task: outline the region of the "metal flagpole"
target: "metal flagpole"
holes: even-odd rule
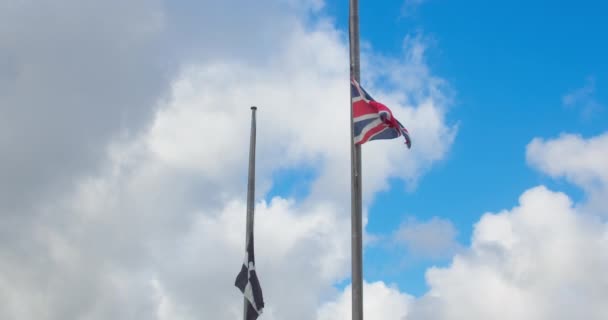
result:
[[[352,276],[352,320],[363,320],[363,294],[362,271],[362,201],[361,168],[361,146],[354,144],[354,134],[352,102],[352,92],[351,95],[351,113],[350,117],[351,123],[351,180],[352,184],[351,189],[351,242]],[[350,0],[349,11],[350,68],[350,76],[360,83],[360,60],[359,37],[359,17],[358,0]]]
[[[256,138],[256,113],[257,107],[252,105],[251,125],[250,144],[249,158],[248,177],[247,202],[246,235],[246,248],[251,237],[250,236],[253,231],[254,223],[254,206],[255,184],[255,160]],[[247,320],[248,300],[244,297],[244,308],[243,319]]]

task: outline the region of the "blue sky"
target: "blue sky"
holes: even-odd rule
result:
[[[437,217],[451,220],[458,232],[457,241],[465,245],[469,244],[473,226],[483,214],[512,207],[523,190],[541,184],[549,186],[554,190],[567,192],[574,200],[582,200],[583,192],[563,181],[551,179],[537,172],[526,163],[526,145],[535,137],[556,137],[563,133],[576,133],[586,137],[602,133],[608,125],[607,92],[603,90],[608,80],[608,45],[602,40],[608,30],[608,21],[603,14],[608,7],[599,1],[565,2],[558,5],[550,1],[517,2],[457,1],[426,1],[418,5],[404,5],[402,1],[360,1],[361,40],[383,55],[396,56],[402,54],[404,37],[409,34],[421,35],[431,43],[427,56],[427,62],[433,73],[447,80],[455,95],[448,113],[448,122],[458,123],[458,133],[449,154],[421,179],[415,190],[407,191],[403,181],[392,178],[390,190],[378,194],[370,208],[369,233],[389,234],[397,229],[404,219],[412,217],[422,221]],[[365,279],[394,281],[405,292],[420,295],[428,290],[423,275],[429,266],[447,264],[449,259],[427,259],[400,253],[396,249],[371,245],[365,250]],[[270,194],[306,194],[306,184],[315,174],[309,171],[276,174],[275,186]],[[347,12],[344,1],[328,1],[326,11],[343,31],[347,31]],[[594,87],[583,99],[567,106],[563,98],[574,91]],[[599,106],[588,113],[584,110],[591,101]],[[362,81],[365,82],[366,70],[361,69]]]

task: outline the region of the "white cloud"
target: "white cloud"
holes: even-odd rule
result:
[[[237,62],[259,65],[272,62],[273,52],[282,50],[296,28],[300,27],[308,12],[321,9],[324,3],[319,0],[296,1],[264,0],[253,2],[239,0],[186,2],[164,1],[110,1],[71,0],[56,2],[22,0],[0,2],[0,19],[3,23],[0,34],[0,151],[3,155],[0,172],[0,209],[15,212],[32,209],[43,196],[48,201],[60,196],[62,191],[73,186],[73,181],[103,167],[106,145],[117,139],[133,139],[145,129],[170,90],[170,85],[185,63]]]
[[[583,87],[576,89],[566,94],[562,98],[562,102],[565,107],[571,108],[575,107],[580,109],[581,114],[584,118],[588,119],[594,114],[602,110],[603,106],[595,99],[595,78],[591,77],[588,77],[586,83]]]
[[[79,91],[78,101],[66,108],[56,100],[78,83],[82,75],[56,79],[58,88],[48,96],[48,106],[58,107],[53,117],[84,128],[46,135],[46,129],[16,117],[11,127],[1,127],[13,135],[19,127],[27,127],[43,142],[63,141],[75,132],[86,132],[88,117],[100,117],[105,127],[93,135],[75,135],[66,150],[78,154],[90,146],[95,150],[93,160],[76,160],[84,169],[73,169],[70,162],[51,161],[49,172],[63,172],[45,178],[52,186],[60,178],[68,182],[53,189],[52,197],[37,192],[26,202],[32,207],[9,211],[1,209],[0,232],[0,319],[238,319],[243,301],[233,282],[243,257],[244,202],[249,128],[249,105],[258,105],[258,192],[256,230],[257,265],[267,303],[265,319],[312,319],[318,307],[336,294],[332,284],[348,275],[349,243],[349,186],[347,49],[344,34],[322,19],[310,25],[302,12],[319,10],[321,2],[313,1],[293,7],[289,2],[267,0],[265,15],[257,16],[254,11],[264,7],[233,1],[225,5],[194,5],[190,14],[178,5],[156,6],[138,13],[156,23],[151,31],[144,18],[132,19],[133,8],[112,3],[104,4],[94,17],[117,11],[125,14],[125,24],[111,27],[125,32],[152,32],[153,40],[142,45],[144,51],[158,45],[179,42],[175,52],[162,52],[151,61],[134,62],[143,73],[112,63],[145,54],[133,49],[124,57],[119,54],[133,45],[118,32],[83,54],[83,61],[96,61],[98,50],[112,67],[83,63],[103,75],[101,82],[118,88],[124,99],[118,99],[114,90],[101,91],[103,105],[94,108],[94,115],[78,108],[100,97],[94,85]],[[419,83],[397,83],[404,94],[392,95],[391,107],[409,127],[417,145],[410,152],[398,141],[386,141],[364,146],[366,199],[385,186],[389,176],[398,176],[414,182],[434,162],[440,160],[452,141],[455,130],[445,123],[445,102],[427,98],[424,104],[412,103],[409,97],[426,88],[427,77]],[[262,200],[272,181],[272,173],[281,168],[296,169],[302,166],[314,167],[319,174],[312,184],[311,194],[301,202],[278,197],[267,203]],[[19,176],[47,160],[44,151],[34,164],[15,160],[3,173]],[[242,43],[234,42],[230,30],[247,27],[255,42],[250,56]],[[163,59],[178,59],[179,71],[168,86],[160,69]],[[229,7],[254,10],[231,12],[229,16],[246,13],[255,19],[235,23],[217,18]],[[204,12],[212,20],[194,19],[208,29],[199,34],[205,45],[193,41],[192,16]],[[135,120],[120,115],[131,112],[131,91],[142,93],[141,110]],[[106,51],[94,48],[117,45],[116,55],[103,56]],[[79,9],[61,13],[78,22]],[[11,139],[2,151],[13,152],[18,145]],[[153,88],[132,85],[141,81],[153,81]],[[45,65],[41,54],[32,56],[31,61]],[[105,21],[99,25],[92,18],[94,29],[105,30]],[[70,61],[59,59],[54,67],[68,66]],[[25,191],[40,181],[35,179],[23,185]],[[265,42],[264,34],[273,36],[267,47],[258,45]],[[54,39],[59,31],[52,29],[47,37]],[[84,40],[76,36],[68,38],[77,44]],[[117,110],[104,108],[105,104],[118,105]],[[186,49],[198,54],[183,54]],[[226,26],[226,33],[216,31]]]
[[[608,283],[603,275],[608,266],[608,227],[606,206],[598,206],[589,214],[589,201],[593,202],[595,197],[576,204],[566,195],[540,186],[523,192],[516,207],[496,213],[486,213],[475,226],[470,247],[459,251],[453,258],[449,266],[442,268],[434,267],[427,270],[426,278],[429,289],[425,295],[410,301],[406,309],[406,319],[432,320],[487,319],[507,320],[516,319],[545,320],[552,319],[605,319],[608,315],[608,308],[605,303],[608,298]],[[528,161],[537,168],[553,177],[562,177],[584,188],[586,192],[605,198],[605,188],[606,176],[602,160],[606,147],[604,134],[586,139],[572,135],[564,135],[552,140],[534,139],[528,146]],[[322,310],[337,319],[345,318],[350,307],[346,294],[327,304]],[[410,234],[410,238],[416,238],[418,228],[427,230],[424,236],[442,227],[428,228],[427,224],[441,225],[438,223],[415,223],[400,229],[399,234]],[[375,300],[380,293],[366,288],[365,297]]]
[[[325,22],[321,22],[318,28],[313,30],[298,29],[276,58],[274,64],[260,67],[234,63],[228,63],[190,66],[175,85],[172,107],[162,112],[153,125],[150,147],[163,159],[181,167],[202,170],[206,176],[219,175],[223,181],[231,175],[238,177],[243,175],[243,171],[231,170],[218,171],[218,166],[242,166],[242,153],[247,147],[247,139],[242,139],[249,131],[249,105],[258,105],[259,158],[258,165],[262,173],[279,168],[294,168],[306,163],[320,163],[322,172],[312,187],[313,198],[342,199],[347,197],[350,184],[348,177],[349,150],[348,143],[348,88],[343,82],[348,72],[343,62],[349,60],[340,34]],[[393,80],[400,87],[401,93],[385,98],[399,119],[410,129],[416,144],[411,153],[395,141],[383,141],[363,146],[364,191],[366,199],[385,186],[387,176],[398,176],[413,182],[434,162],[442,158],[451,144],[456,132],[455,128],[445,124],[445,100],[440,99],[436,82],[441,80],[425,72],[418,82]],[[382,70],[401,67],[406,70],[410,64],[422,65],[422,61],[405,59],[403,67],[395,60],[373,69]],[[429,97],[419,104],[411,104],[409,97],[436,90],[438,95]],[[200,148],[201,141],[208,141],[204,149]]]
[[[554,178],[564,178],[570,182],[583,188],[590,199],[585,205],[586,209],[600,213],[605,212],[606,202],[606,196],[608,192],[608,151],[608,132],[585,140],[581,135],[563,134],[559,138],[546,140],[537,138],[527,145],[527,162]]]
[[[412,304],[411,319],[445,320],[454,319],[529,319],[533,320],[582,318],[587,319],[605,319],[608,315],[608,309],[604,302],[608,297],[608,283],[602,275],[608,267],[608,222],[599,216],[608,214],[605,206],[595,206],[595,211],[589,211],[589,204],[606,195],[605,185],[608,177],[605,170],[606,134],[586,139],[573,135],[563,135],[555,139],[547,140],[536,138],[527,147],[528,162],[543,172],[553,177],[564,177],[569,181],[582,187],[591,198],[575,205],[567,195],[549,190],[542,185],[522,193],[517,207],[497,213],[486,213],[475,226],[470,248],[457,254],[449,267],[428,269],[426,276],[430,289],[424,296]]]
[[[9,71],[1,75],[0,105],[9,106],[1,119],[0,149],[7,156],[0,172],[11,193],[2,193],[0,241],[0,319],[239,319],[243,298],[232,284],[243,257],[244,199],[250,104],[259,105],[258,192],[256,228],[257,265],[267,303],[264,319],[348,319],[350,291],[336,292],[332,284],[348,275],[349,249],[348,91],[345,35],[323,20],[308,25],[306,13],[321,9],[322,1],[293,2],[265,0],[263,4],[236,0],[187,6],[165,3],[71,2],[59,7],[22,2],[1,4],[0,16],[7,27],[0,30],[1,67]],[[608,267],[606,222],[583,213],[564,195],[539,187],[525,192],[516,208],[496,214],[486,214],[476,226],[471,247],[455,256],[450,267],[428,271],[429,292],[418,301],[381,282],[365,285],[366,318],[389,319],[606,319],[607,284],[602,274]],[[367,202],[396,175],[412,184],[449,150],[457,129],[444,119],[450,94],[442,80],[432,75],[424,61],[425,39],[409,36],[405,41],[403,58],[395,59],[364,53],[364,83],[377,99],[387,103],[412,133],[415,143],[410,153],[398,141],[380,141],[364,146],[364,189]],[[536,139],[528,146],[528,161],[550,175],[565,178],[598,195],[606,190],[604,135],[589,139],[567,136],[551,141]],[[277,168],[296,169],[301,166],[315,167],[318,173],[309,196],[301,201],[278,197],[268,202],[262,200]]]
[[[470,250],[454,257],[452,264],[447,268],[432,268],[427,273],[427,280],[430,286],[429,292],[414,305],[412,318],[419,319],[570,319],[581,317],[587,319],[604,319],[608,313],[604,302],[608,296],[608,283],[603,280],[603,272],[608,266],[608,257],[605,253],[608,248],[608,226],[579,213],[574,209],[570,200],[566,195],[549,191],[544,186],[528,190],[521,196],[519,205],[511,210],[498,213],[484,215],[475,228]]]
[[[363,288],[365,294],[363,302],[363,313],[365,319],[374,320],[401,320],[406,319],[412,301],[412,297],[402,293],[396,287],[388,286],[382,282],[366,283],[365,281]],[[320,308],[317,318],[319,320],[345,320],[352,319],[351,298],[351,287],[347,286],[343,292],[335,301],[327,303]]]
[[[0,152],[3,156],[0,173],[0,211],[20,211],[32,206],[43,196],[48,196],[47,202],[70,185],[72,177],[95,169],[104,156],[105,143],[114,137],[138,132],[149,120],[155,109],[155,102],[166,90],[171,70],[166,75],[162,65],[166,51],[157,47],[162,40],[166,19],[159,1],[105,1],[101,2],[68,0],[57,3],[34,1],[3,1],[0,5],[0,20],[4,22],[0,32],[0,106],[2,113],[0,120]]]
[[[534,139],[527,147],[527,159],[530,164],[549,175],[555,178],[564,177],[573,183],[589,190],[599,185],[604,185],[608,184],[608,151],[608,133],[603,134],[589,139],[585,139],[579,135],[565,134],[556,139],[551,139],[547,140],[538,138]]]

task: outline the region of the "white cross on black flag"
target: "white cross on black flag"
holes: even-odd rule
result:
[[[239,288],[248,302],[245,318],[247,320],[256,320],[263,310],[264,304],[261,287],[255,270],[254,248],[253,241],[253,233],[251,233],[247,242],[247,252],[241,270],[236,278],[235,286]]]

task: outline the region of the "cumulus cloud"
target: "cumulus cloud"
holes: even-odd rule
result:
[[[404,309],[394,308],[403,311],[399,316],[383,315],[388,318],[433,320],[470,319],[528,319],[532,320],[559,319],[605,319],[608,313],[605,302],[608,297],[608,283],[603,275],[608,266],[608,224],[605,219],[606,207],[597,206],[595,211],[586,210],[592,198],[576,204],[564,193],[552,191],[542,185],[525,191],[514,208],[494,213],[485,213],[474,228],[470,246],[458,251],[448,267],[433,267],[427,270],[426,279],[429,289],[421,298],[410,298]],[[585,139],[575,135],[566,135],[553,139],[534,139],[528,146],[528,161],[535,167],[553,177],[564,177],[569,181],[582,187],[586,192],[606,196],[605,189],[597,188],[607,182],[603,162],[605,134]],[[337,319],[348,319],[349,307],[347,293],[320,309]],[[402,226],[397,235],[409,234],[406,238],[415,238],[418,229],[432,229],[428,225],[443,225],[439,222],[423,222]],[[380,293],[367,287],[366,296],[374,300]],[[384,307],[388,309],[394,299],[386,299]],[[375,312],[368,312],[365,317],[375,317]]]
[[[366,146],[370,153],[376,155],[384,155],[385,161],[400,169],[395,170],[394,175],[406,180],[409,188],[414,188],[419,177],[429,169],[429,165],[445,157],[457,133],[458,125],[446,125],[444,120],[453,96],[452,90],[445,80],[432,74],[425,59],[427,51],[433,40],[421,34],[410,35],[405,36],[403,43],[403,55],[397,58],[380,55],[369,51],[365,56],[370,58],[363,60],[365,75],[372,81],[362,81],[364,86],[377,100],[381,101],[392,108],[397,118],[404,123],[413,136],[413,142],[416,148],[412,154],[408,154],[408,160],[404,162],[404,154],[395,148],[389,149],[383,143],[373,144]],[[385,184],[375,182],[374,177],[383,175],[378,171],[386,169],[382,167],[371,166],[363,172],[366,185],[371,183],[380,189],[385,188]]]
[[[7,1],[0,3],[0,19],[4,22],[0,33],[0,59],[3,76],[0,80],[0,104],[2,112],[0,119],[0,152],[4,155],[0,168],[0,207],[6,211],[16,211],[27,205],[33,205],[44,194],[56,188],[64,190],[75,173],[81,173],[95,168],[104,155],[103,144],[114,137],[138,131],[152,116],[156,101],[166,88],[169,79],[162,65],[162,54],[157,50],[166,21],[159,1],[123,3],[119,1],[92,2],[68,1],[53,4],[39,1]]]
[[[232,285],[244,254],[244,201],[250,104],[258,104],[258,196],[256,204],[256,246],[258,270],[267,303],[265,319],[347,319],[350,311],[350,289],[339,292],[332,285],[348,276],[349,252],[348,87],[346,35],[318,14],[323,1],[263,1],[263,5],[234,1],[188,5],[159,2],[66,2],[50,5],[24,1],[0,3],[0,17],[6,26],[0,33],[0,106],[0,151],[6,156],[0,169],[2,181],[0,197],[0,319],[238,319],[243,299]],[[475,228],[470,247],[458,253],[447,268],[431,268],[426,275],[430,291],[419,300],[381,282],[364,284],[366,319],[606,319],[607,284],[602,275],[607,268],[608,231],[604,219],[588,214],[565,195],[539,187],[524,192],[516,208],[484,215]],[[365,203],[393,177],[405,178],[411,187],[431,165],[445,157],[458,129],[445,122],[450,88],[430,72],[424,59],[427,40],[419,36],[408,36],[402,57],[380,57],[371,50],[363,53],[363,83],[376,98],[386,103],[413,134],[414,146],[410,153],[396,141],[378,141],[363,147]],[[587,139],[568,135],[552,140],[534,139],[528,147],[528,162],[553,177],[564,177],[600,199],[606,187],[605,135]],[[296,169],[302,166],[314,167],[316,174],[309,193],[303,200],[265,197],[277,169]],[[420,236],[419,228],[451,233],[446,223],[431,222],[405,227],[406,241],[420,247],[446,247]],[[597,212],[605,212],[605,206],[595,206]]]
[[[456,254],[447,268],[430,268],[425,275],[430,289],[424,296],[412,303],[410,319],[446,320],[451,319],[529,319],[535,320],[584,318],[589,319],[604,319],[608,314],[604,301],[608,298],[608,283],[602,275],[608,264],[608,223],[595,213],[607,214],[605,205],[590,213],[587,206],[594,198],[576,204],[565,194],[549,190],[542,185],[525,191],[514,208],[496,213],[486,213],[475,226],[470,247]],[[582,187],[589,193],[607,195],[602,187],[607,180],[603,164],[605,144],[605,134],[586,139],[573,135],[564,135],[555,139],[546,140],[537,138],[528,145],[527,160],[535,167],[553,177],[564,177],[569,181]]]
[[[347,200],[350,183],[348,166],[343,165],[349,162],[348,107],[348,87],[342,82],[348,71],[343,62],[348,60],[345,49],[343,35],[323,20],[315,30],[297,29],[282,49],[272,65],[254,66],[238,63],[205,64],[189,66],[175,83],[173,95],[174,107],[161,111],[162,116],[154,122],[150,147],[164,159],[182,167],[200,168],[208,176],[219,173],[216,167],[243,163],[240,155],[247,147],[247,140],[240,137],[248,135],[249,113],[247,107],[251,104],[258,105],[260,159],[257,164],[263,173],[278,168],[293,168],[310,162],[320,168],[320,173],[312,188],[313,197]],[[386,177],[396,175],[413,183],[434,162],[442,158],[451,144],[456,133],[456,128],[446,124],[446,101],[433,96],[416,103],[410,101],[411,97],[435,90],[435,81],[441,80],[425,72],[425,76],[416,81],[393,81],[401,84],[399,93],[385,98],[397,116],[415,136],[417,147],[410,152],[402,148],[394,148],[394,141],[381,141],[363,147],[364,194],[367,201],[377,191],[387,187]],[[422,61],[406,59],[400,65],[396,60],[373,69],[382,70],[401,67],[404,74],[410,64],[422,65]],[[221,179],[243,176],[243,171],[223,171]],[[202,138],[222,136],[222,140],[210,139],[204,149],[200,148]],[[178,141],[180,152],[192,152],[182,155],[175,151]],[[214,160],[219,157],[224,158],[220,164]],[[205,122],[195,121],[203,117]],[[188,121],[188,125],[180,125],[184,121]]]
[[[608,226],[576,212],[570,199],[564,194],[550,191],[544,187],[537,187],[527,191],[521,196],[519,205],[513,209],[494,214],[488,213],[476,224],[470,250],[455,257],[448,268],[432,268],[427,273],[427,281],[430,286],[429,292],[414,305],[412,319],[571,319],[581,317],[587,319],[604,319],[608,312],[604,302],[608,296],[608,284],[601,275],[608,265],[608,256],[604,254],[608,248]]]
[[[604,185],[608,184],[608,167],[605,165],[608,160],[608,132],[585,140],[581,135],[565,134],[555,139],[547,139],[535,138],[527,147],[527,159],[530,164],[549,175],[556,178],[563,177],[571,182],[589,190],[600,185]]]
[[[32,17],[31,32],[20,31],[23,40],[3,28],[1,44],[16,62],[6,66],[14,77],[1,79],[19,89],[1,97],[10,107],[3,121],[2,152],[13,156],[0,173],[22,186],[2,185],[20,197],[3,194],[15,204],[0,210],[0,273],[0,319],[234,319],[239,317],[243,300],[233,283],[244,253],[244,208],[250,104],[258,105],[258,188],[256,228],[257,266],[267,302],[266,319],[311,319],[317,315],[317,307],[338,294],[332,285],[349,275],[349,227],[348,76],[346,35],[322,17],[307,15],[323,7],[320,1],[297,2],[269,0],[258,6],[235,1],[219,4],[197,4],[187,8],[167,3],[71,3],[72,7],[49,7],[48,16],[24,1],[1,11],[13,25],[19,26],[20,17]],[[445,121],[446,101],[430,98],[419,104],[410,98],[432,85],[427,79],[399,85],[400,93],[392,96],[393,88],[382,89],[396,114],[409,128],[420,147],[409,152],[396,141],[383,141],[364,149],[366,202],[385,185],[391,175],[415,182],[450,146],[456,130]],[[310,166],[317,172],[309,195],[300,201],[279,197],[264,201],[274,171]],[[235,42],[230,30],[240,34],[243,42]],[[244,39],[242,27],[250,31],[251,39]],[[246,12],[249,20],[235,19]],[[230,8],[242,8],[233,12],[223,12]],[[106,20],[104,13],[118,20]]]
[[[3,159],[0,169],[0,207],[6,211],[18,212],[32,206],[43,196],[49,201],[74,184],[73,180],[100,168],[103,164],[107,144],[117,139],[131,139],[144,130],[170,91],[170,86],[185,63],[231,61],[260,64],[271,61],[272,52],[282,47],[308,11],[322,9],[323,1],[286,1],[266,0],[251,2],[234,0],[218,2],[198,2],[132,1],[128,3],[112,0],[103,2],[70,0],[59,3],[27,0],[0,2],[0,20],[4,21],[0,34],[0,149]]]
[[[579,135],[569,134],[564,134],[557,138],[548,140],[537,138],[527,145],[527,157],[528,163],[554,178],[564,178],[568,181],[584,189],[590,200],[585,204],[589,210],[599,213],[605,212],[606,198],[608,191],[608,154],[608,132],[588,139],[586,139]]]
[[[382,282],[378,282],[370,283],[364,282],[363,289],[365,293],[365,297],[363,301],[363,310],[365,319],[376,320],[401,320],[406,319],[412,301],[412,297],[406,294],[401,293],[397,287],[389,286]],[[336,300],[325,304],[319,310],[317,320],[343,320],[352,319],[351,298],[351,288],[349,285]]]

